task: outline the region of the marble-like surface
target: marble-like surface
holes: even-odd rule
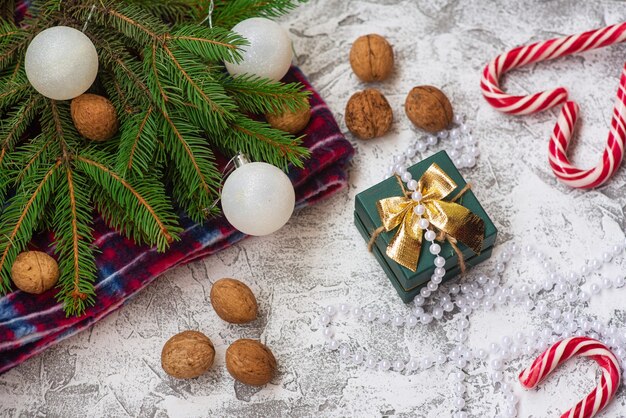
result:
[[[476,168],[464,172],[500,230],[499,242],[532,243],[544,251],[559,269],[579,271],[586,259],[599,257],[610,245],[625,240],[626,172],[623,168],[607,186],[586,193],[557,184],[547,164],[547,143],[557,112],[519,118],[498,114],[483,101],[478,87],[480,70],[492,56],[518,45],[615,23],[626,17],[626,3],[619,1],[585,2],[574,0],[549,1],[369,0],[312,0],[283,20],[294,40],[300,64],[329,104],[343,128],[344,105],[351,94],[364,87],[352,73],[347,59],[351,42],[359,35],[374,32],[386,35],[395,48],[397,66],[392,79],[377,86],[387,95],[397,117],[390,135],[364,143],[350,137],[357,149],[348,190],[325,202],[297,213],[284,229],[270,237],[250,239],[215,256],[167,273],[123,308],[84,333],[67,340],[0,377],[0,416],[129,416],[152,417],[179,416],[396,416],[451,417],[451,367],[434,368],[408,376],[369,370],[342,363],[337,353],[325,351],[316,318],[325,304],[343,301],[393,313],[407,313],[409,308],[402,304],[352,224],[354,195],[379,181],[391,158],[416,139],[402,108],[406,93],[415,85],[430,84],[441,87],[452,99],[455,110],[467,115],[482,153]],[[558,85],[566,85],[583,110],[573,158],[580,165],[595,164],[603,148],[619,75],[626,56],[624,46],[617,46],[522,69],[506,80],[508,90],[524,93]],[[351,347],[392,358],[449,352],[459,317],[409,330],[342,320],[336,325],[338,336]],[[520,416],[554,417],[596,385],[597,368],[591,361],[571,361],[536,391],[521,391]],[[218,352],[213,370],[196,380],[178,381],[168,377],[160,367],[160,348],[171,335],[185,329],[198,329],[212,338]],[[244,337],[259,338],[271,348],[279,361],[279,375],[265,388],[250,388],[233,382],[224,365],[224,351],[233,340]],[[259,298],[260,318],[248,326],[227,325],[216,316],[207,299],[212,282],[222,277],[236,277],[248,283]],[[543,330],[552,320],[511,306],[471,315],[469,346],[482,347],[515,330]],[[490,383],[484,366],[470,365],[467,409],[471,417],[495,416],[505,402]],[[574,309],[625,329],[624,289],[604,292]],[[541,281],[545,274],[537,261],[518,255],[503,274],[506,282],[518,285]],[[614,264],[588,276],[584,288],[606,276],[624,275],[626,263],[622,254]],[[626,392],[622,389],[603,417],[626,416]],[[530,358],[506,364],[506,375],[511,379]],[[474,270],[474,274],[493,270],[493,260]]]

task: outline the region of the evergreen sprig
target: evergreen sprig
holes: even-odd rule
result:
[[[93,233],[93,211],[97,211],[109,225],[135,241],[165,251],[181,231],[174,207],[181,207],[194,221],[201,222],[217,212],[212,203],[217,199],[222,179],[214,157],[215,149],[229,155],[241,152],[284,168],[289,163],[299,166],[308,154],[300,139],[273,128],[251,115],[298,108],[306,102],[307,94],[299,83],[285,84],[250,76],[231,77],[224,69],[224,62],[238,62],[247,41],[230,29],[241,20],[255,16],[276,17],[294,8],[301,0],[216,0],[212,28],[202,23],[209,8],[209,0],[39,0],[31,5],[36,14],[19,25],[13,22],[14,1],[4,2],[0,9],[0,201],[5,203],[0,209],[0,294],[11,290],[11,265],[38,230],[49,229],[54,231],[61,273],[57,297],[69,315],[79,315],[96,302],[95,282],[97,274]],[[52,26],[65,25],[81,29],[87,21],[86,34],[93,42],[99,54],[99,76],[91,91],[108,96],[118,111],[120,133],[105,144],[93,144],[82,138],[73,125],[68,103],[51,100],[40,95],[29,85],[23,66],[25,52],[29,42],[37,33]]]
[[[215,0],[215,13],[213,19],[214,23],[218,26],[230,29],[241,21],[249,18],[258,17],[274,18],[285,14],[294,9],[300,3],[306,2],[306,0],[272,0],[268,1],[248,0]]]
[[[11,21],[14,15],[16,9],[17,3],[16,5],[16,0],[4,0],[0,5],[0,18],[1,18],[6,21]]]

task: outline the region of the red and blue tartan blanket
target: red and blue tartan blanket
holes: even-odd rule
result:
[[[183,215],[180,222],[184,228],[180,241],[176,243],[165,253],[158,253],[156,249],[137,245],[107,227],[101,219],[96,220],[94,231],[95,243],[101,251],[97,257],[98,277],[96,284],[97,299],[96,306],[89,308],[82,317],[66,317],[62,305],[55,301],[53,289],[41,295],[32,295],[17,291],[0,298],[0,373],[8,370],[49,347],[89,327],[99,320],[122,306],[126,301],[169,269],[215,253],[245,238],[243,234],[236,230],[223,218],[217,218],[203,224],[195,224]],[[346,166],[355,151],[341,132],[330,110],[299,69],[292,67],[285,81],[299,81],[312,93],[310,99],[312,115],[303,144],[312,154],[301,170],[290,166],[289,176],[295,187],[298,208],[309,206],[347,186]],[[52,236],[42,235],[33,240],[32,247],[51,253],[50,244]]]

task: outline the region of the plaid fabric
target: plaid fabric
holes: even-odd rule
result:
[[[0,373],[6,371],[54,344],[83,330],[120,307],[131,297],[167,270],[214,253],[230,246],[246,237],[221,218],[212,220],[203,225],[195,224],[183,215],[181,222],[184,229],[179,242],[175,243],[167,253],[161,254],[154,249],[136,245],[105,225],[101,219],[96,220],[94,233],[95,243],[101,251],[96,260],[99,272],[96,284],[97,303],[79,318],[65,316],[62,306],[54,301],[55,288],[41,295],[31,295],[17,291],[0,298]],[[330,111],[319,95],[315,92],[299,69],[292,67],[285,81],[300,81],[312,94],[310,100],[312,114],[311,121],[307,129],[304,144],[311,152],[311,158],[305,161],[304,169],[290,168],[289,176],[295,187],[298,208],[308,206],[334,193],[347,185],[346,164],[353,156],[353,148],[340,131]],[[51,253],[49,246],[52,236],[38,236],[33,242],[33,247]]]
[[[27,0],[21,2],[17,5],[15,13],[15,17],[16,21],[19,21],[23,19],[30,5],[31,1]]]

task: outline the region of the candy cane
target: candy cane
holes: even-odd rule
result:
[[[578,188],[592,188],[602,185],[617,171],[623,159],[626,140],[626,65],[622,72],[608,138],[601,160],[596,167],[589,169],[580,169],[573,165],[567,157],[567,151],[573,132],[579,109],[575,102],[567,100],[568,93],[564,86],[525,96],[516,96],[507,94],[498,86],[501,75],[512,69],[529,64],[619,43],[626,40],[626,22],[614,25],[580,34],[550,40],[516,48],[497,57],[485,67],[481,81],[481,88],[486,101],[499,111],[516,115],[524,115],[539,112],[564,103],[550,140],[549,151],[549,160],[552,170],[560,181],[570,186]]]
[[[560,364],[575,356],[584,356],[589,357],[596,361],[602,369],[602,374],[598,386],[572,408],[561,416],[561,418],[569,417],[590,418],[594,416],[610,402],[619,387],[621,375],[619,364],[613,353],[602,343],[594,339],[586,337],[570,337],[555,344],[535,359],[531,366],[520,373],[519,378],[522,385],[528,389],[534,388],[554,370]]]

